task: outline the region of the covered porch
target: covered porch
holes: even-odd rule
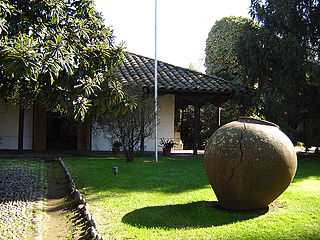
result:
[[[158,95],[162,96],[168,94],[174,95],[175,102],[174,111],[175,113],[177,109],[181,109],[182,113],[190,105],[194,107],[193,126],[193,140],[192,153],[196,156],[198,153],[199,148],[200,118],[200,111],[201,107],[208,103],[213,104],[217,112],[216,119],[212,120],[216,122],[216,128],[220,127],[221,119],[221,106],[233,97],[236,92],[239,92],[244,94],[248,92],[248,89],[221,78],[210,76],[199,72],[169,64],[164,62],[158,61]],[[136,85],[144,90],[149,94],[154,94],[154,59],[149,58],[139,55],[127,52],[124,58],[124,65],[120,67],[116,70],[116,74],[123,85]]]

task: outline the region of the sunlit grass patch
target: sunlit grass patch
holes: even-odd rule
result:
[[[263,239],[320,239],[320,161],[307,159],[300,161],[295,179],[288,189],[274,202],[268,208],[250,211],[226,211],[218,207],[216,198],[208,182],[204,168],[202,158],[161,158],[157,164],[149,157],[136,158],[134,163],[126,163],[122,158],[73,158],[65,158],[64,161],[76,184],[88,203],[89,210],[96,220],[98,232],[108,239]],[[112,166],[117,166],[120,170],[114,178],[112,170]]]

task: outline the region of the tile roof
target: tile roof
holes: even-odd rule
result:
[[[230,95],[236,91],[236,90],[245,91],[246,89],[229,81],[224,80],[224,79],[207,75],[199,72],[176,66],[160,61],[158,61],[158,91],[161,93],[184,93],[201,94],[205,93],[207,94]],[[125,85],[128,84],[135,84],[143,88],[152,89],[154,88],[154,59],[127,52],[124,55],[124,64],[116,69],[116,74],[120,82]]]

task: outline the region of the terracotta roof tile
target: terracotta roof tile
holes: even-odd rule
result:
[[[241,92],[247,92],[248,89],[221,78],[210,76],[199,72],[176,66],[160,61],[158,61],[158,90],[164,93],[194,93],[225,94],[231,94],[237,90]],[[124,55],[124,64],[116,69],[116,74],[122,84],[135,84],[141,87],[150,89],[154,89],[154,59],[127,52]]]

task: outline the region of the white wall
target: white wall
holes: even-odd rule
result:
[[[103,131],[99,125],[93,122],[92,127],[91,146],[92,146],[91,149],[93,151],[110,151],[112,150],[112,146],[109,139],[110,139],[108,134]]]
[[[168,94],[163,96],[159,96],[158,101],[159,115],[158,130],[158,144],[159,142],[161,138],[174,140],[174,126],[175,100],[175,96],[170,94]],[[146,139],[145,147],[146,145],[146,151],[154,151],[155,149],[154,135],[147,139]],[[162,148],[158,145],[158,151],[162,151]]]
[[[19,115],[19,110],[15,107],[1,100],[0,101],[0,149],[4,149],[15,150],[18,148],[18,137]],[[24,118],[24,149],[29,150],[27,149],[32,149],[33,122],[33,110],[26,110]]]
[[[159,116],[158,133],[158,141],[161,138],[170,139],[174,140],[174,115],[175,99],[174,95],[167,94],[163,96],[159,96],[158,101]],[[110,142],[108,138],[108,134],[104,133],[96,124],[93,124],[92,138],[92,151],[111,151],[111,146]],[[154,151],[155,147],[154,140],[154,136],[146,139],[145,143],[146,151]],[[158,150],[160,151],[162,150],[159,146]]]

